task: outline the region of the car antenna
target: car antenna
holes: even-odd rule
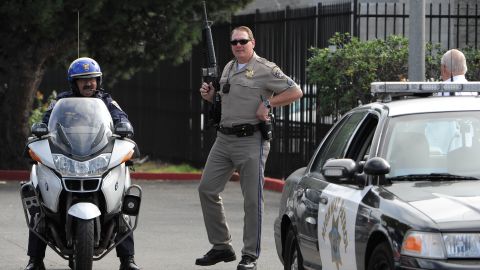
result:
[[[79,58],[80,42],[80,25],[79,10],[77,10],[77,58]]]
[[[453,70],[453,52],[454,51],[450,50],[450,67],[451,79],[450,79],[452,83],[454,81]],[[449,1],[449,11],[450,9],[450,0]]]

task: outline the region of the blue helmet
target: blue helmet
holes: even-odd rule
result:
[[[82,57],[75,60],[70,64],[67,75],[68,80],[71,86],[76,87],[75,79],[86,78],[97,78],[97,82],[100,87],[102,80],[102,73],[99,64],[94,60],[90,58],[86,57]]]

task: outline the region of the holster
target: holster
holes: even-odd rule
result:
[[[259,122],[259,128],[262,135],[263,139],[269,141],[273,139],[273,123],[270,121]]]

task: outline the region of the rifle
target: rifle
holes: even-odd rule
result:
[[[212,82],[215,88],[215,92],[212,105],[209,109],[208,124],[210,126],[218,126],[220,122],[221,114],[221,98],[219,93],[220,87],[218,81],[218,76],[217,63],[215,55],[213,40],[210,25],[208,21],[207,16],[206,2],[203,0],[204,14],[204,22],[202,32],[203,42],[205,50],[205,60],[206,68],[202,68],[202,78],[204,82],[208,83]]]

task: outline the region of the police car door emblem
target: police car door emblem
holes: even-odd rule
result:
[[[344,199],[336,197],[329,206],[327,211],[325,214],[324,222],[321,235],[325,241],[325,238],[327,227],[330,221],[330,219],[332,223],[332,227],[328,235],[331,247],[331,258],[333,263],[336,264],[338,270],[340,265],[342,265],[342,260],[340,250],[342,240],[343,240],[344,247],[346,253],[349,242],[346,228],[346,217]],[[338,229],[340,222],[341,231]]]

